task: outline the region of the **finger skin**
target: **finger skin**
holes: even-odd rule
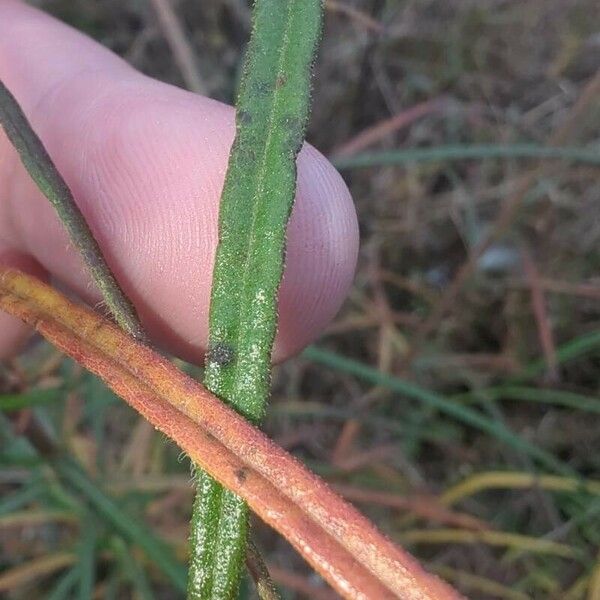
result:
[[[233,108],[142,76],[106,49],[67,26],[16,0],[0,0],[0,77],[18,99],[67,182],[124,289],[133,300],[151,337],[169,350],[191,361],[202,360],[207,336],[211,279],[217,236],[218,205],[234,133]],[[279,300],[280,320],[274,358],[281,361],[313,340],[339,309],[354,276],[359,233],[354,208],[347,188],[338,173],[315,149],[306,144],[298,158],[298,191],[288,231],[286,267]],[[53,210],[28,177],[2,132],[0,132],[0,245],[30,257],[55,278],[93,304],[101,301]],[[0,356],[12,352],[0,339]]]

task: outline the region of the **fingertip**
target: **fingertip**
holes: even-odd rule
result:
[[[300,351],[303,347],[312,342],[336,315],[348,293],[354,277],[358,253],[359,230],[355,208],[349,191],[341,176],[329,161],[312,146],[306,143],[298,158],[298,185],[296,201],[288,229],[286,256],[286,267],[279,297],[280,320],[274,359],[280,361]]]
[[[151,336],[171,351],[194,361],[201,360],[206,343],[212,268],[217,240],[218,206],[235,126],[232,108],[155,81],[136,73],[119,58],[81,34],[34,9],[12,0],[0,0],[0,72],[14,91],[75,196],[120,282],[134,301]],[[276,360],[287,358],[312,341],[336,314],[352,282],[357,255],[358,231],[356,216],[348,189],[334,167],[315,149],[305,144],[298,160],[298,193],[288,232],[286,267],[279,298],[279,327],[274,354]],[[93,303],[99,300],[79,257],[72,249],[55,214],[22,169],[12,178],[9,224],[22,252],[34,255],[54,277]]]

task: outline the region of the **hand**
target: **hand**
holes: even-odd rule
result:
[[[201,361],[206,343],[212,269],[217,236],[218,205],[234,131],[233,108],[156,81],[138,73],[111,52],[72,29],[17,0],[0,0],[0,77],[16,97],[67,182],[125,292],[131,297],[153,341],[188,360]],[[347,292],[354,273],[358,241],[356,217],[349,192],[335,169],[314,149],[306,144],[300,155],[297,199],[288,230],[286,269],[279,299],[280,318],[274,358],[281,361],[312,341],[335,314]],[[101,301],[76,251],[71,247],[53,208],[35,187],[0,128],[0,261],[45,278],[52,278],[93,304]],[[26,326],[0,312],[0,357],[12,354],[28,333]]]

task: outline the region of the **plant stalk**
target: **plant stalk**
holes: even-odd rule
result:
[[[110,269],[97,242],[74,199],[73,194],[57,169],[42,142],[33,129],[17,101],[0,79],[0,124],[19,155],[24,166],[40,190],[52,204],[66,229],[75,248],[79,251],[94,282],[99,289],[110,312],[118,324],[138,341],[147,342],[146,336],[133,305],[122,290]]]

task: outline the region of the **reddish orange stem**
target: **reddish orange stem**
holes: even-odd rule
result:
[[[100,377],[117,393],[161,431],[174,440],[194,461],[222,484],[241,496],[262,519],[282,534],[331,585],[346,598],[375,599],[400,598],[426,600],[459,598],[458,594],[446,584],[424,571],[413,557],[396,546],[350,505],[337,496],[325,483],[199,384],[174,367],[170,362],[147,347],[135,341],[116,326],[89,309],[75,304],[56,291],[32,277],[10,269],[0,268],[0,307],[34,326],[40,333],[60,349]]]

